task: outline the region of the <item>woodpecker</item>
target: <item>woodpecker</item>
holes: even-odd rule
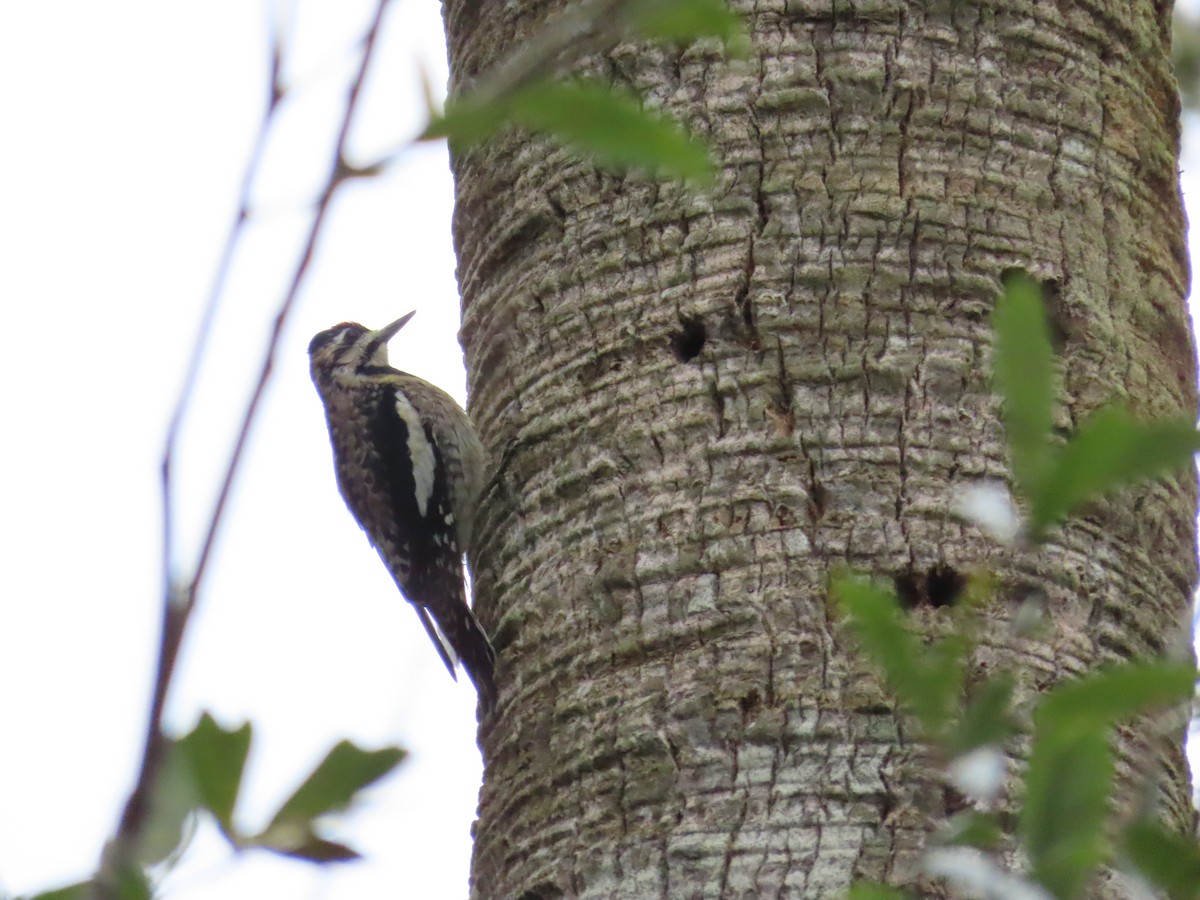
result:
[[[347,321],[315,335],[308,348],[312,378],[325,408],[338,485],[343,498],[404,595],[414,608],[452,677],[460,660],[476,688],[484,713],[495,707],[496,693],[493,678],[495,652],[467,603],[463,569],[483,480],[485,453],[467,414],[448,394],[422,379],[389,366],[386,345],[415,313],[411,312],[376,332]]]

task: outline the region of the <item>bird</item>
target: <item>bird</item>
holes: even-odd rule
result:
[[[348,507],[384,563],[402,594],[413,606],[452,678],[460,661],[476,689],[484,715],[495,707],[497,696],[494,680],[495,650],[467,602],[462,556],[469,548],[486,466],[486,453],[466,412],[442,389],[389,365],[387,344],[415,314],[414,310],[375,332],[355,322],[344,322],[316,334],[308,346],[311,376],[324,407],[332,448],[337,485]]]

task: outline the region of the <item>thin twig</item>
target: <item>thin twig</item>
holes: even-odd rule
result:
[[[208,296],[185,372],[183,382],[168,426],[161,469],[162,514],[164,531],[162,568],[166,591],[170,589],[174,553],[172,467],[184,414],[189,407],[196,383],[200,366],[206,352],[216,314],[228,279],[234,253],[250,216],[250,194],[257,175],[274,117],[285,95],[282,79],[282,44],[277,32],[271,39],[271,66],[268,99],[240,188],[238,208],[221,253],[215,277]]]
[[[135,864],[137,848],[147,821],[166,745],[162,719],[179,651],[190,617],[193,613],[238,469],[272,370],[280,339],[309,267],[334,194],[343,183],[376,169],[355,170],[345,159],[348,137],[384,15],[391,0],[379,0],[371,23],[364,36],[361,62],[352,82],[337,139],[330,174],[317,201],[307,238],[286,294],[282,300],[264,354],[263,363],[240,426],[209,521],[204,542],[192,574],[185,584],[172,575],[172,466],[180,426],[188,410],[197,375],[223,291],[233,253],[249,215],[249,196],[272,119],[285,93],[281,82],[282,48],[278,40],[273,41],[270,98],[243,183],[238,213],[231,227],[188,366],[178,403],[170,421],[162,465],[164,533],[163,567],[164,571],[163,625],[153,696],[148,717],[144,751],[137,782],[129,797],[116,832],[105,853],[98,876],[93,883],[95,897],[108,898],[121,874]]]
[[[353,167],[347,160],[346,153],[349,132],[384,15],[390,0],[379,0],[372,22],[364,38],[364,47],[359,69],[349,89],[347,104],[336,143],[333,167],[318,201],[308,235],[292,279],[275,319],[265,352],[260,374],[251,397],[221,486],[194,574],[188,588],[189,603],[193,603],[207,568],[214,542],[240,461],[259,405],[265,393],[283,331],[315,251],[316,244],[333,197],[342,184],[354,178],[372,175],[378,172],[376,167],[361,169]]]

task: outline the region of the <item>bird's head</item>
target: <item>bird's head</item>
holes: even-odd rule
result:
[[[358,371],[370,367],[384,367],[388,366],[387,343],[415,315],[412,311],[377,331],[372,331],[357,323],[343,322],[314,336],[309,345],[310,365],[314,375],[342,370]]]

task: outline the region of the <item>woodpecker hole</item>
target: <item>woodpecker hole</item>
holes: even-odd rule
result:
[[[954,568],[939,562],[923,573],[909,569],[895,575],[892,580],[901,609],[908,610],[924,605],[934,608],[942,608],[952,606],[959,600],[967,586],[967,577]]]
[[[884,794],[879,799],[879,805],[878,818],[881,823],[886,822],[895,808],[896,802],[890,795]]]
[[[920,576],[911,570],[907,570],[894,576],[893,580],[895,591],[901,608],[905,610],[911,610],[920,604],[921,594]]]
[[[551,882],[543,882],[529,888],[520,895],[517,900],[558,900],[565,896],[563,891],[555,884]]]
[[[951,786],[943,786],[942,793],[944,815],[948,817],[969,808],[971,804],[967,797]]]
[[[808,510],[810,519],[814,521],[820,520],[825,514],[828,507],[829,499],[829,492],[823,485],[818,482],[813,482],[810,487],[808,501]]]
[[[1062,283],[1058,279],[1048,278],[1041,282],[1042,297],[1050,333],[1052,349],[1056,355],[1061,355],[1064,351],[1073,331],[1077,330],[1069,320],[1069,313],[1063,295]]]
[[[936,608],[952,606],[959,600],[967,586],[967,579],[963,574],[952,567],[939,563],[930,568],[927,577],[927,593],[930,604]]]
[[[707,340],[707,334],[706,327],[701,319],[690,317],[681,320],[681,328],[671,335],[672,348],[677,359],[682,363],[690,362],[700,354]]]
[[[743,717],[747,717],[757,712],[762,707],[762,699],[757,689],[751,689],[747,694],[740,698],[739,703],[740,709]]]

